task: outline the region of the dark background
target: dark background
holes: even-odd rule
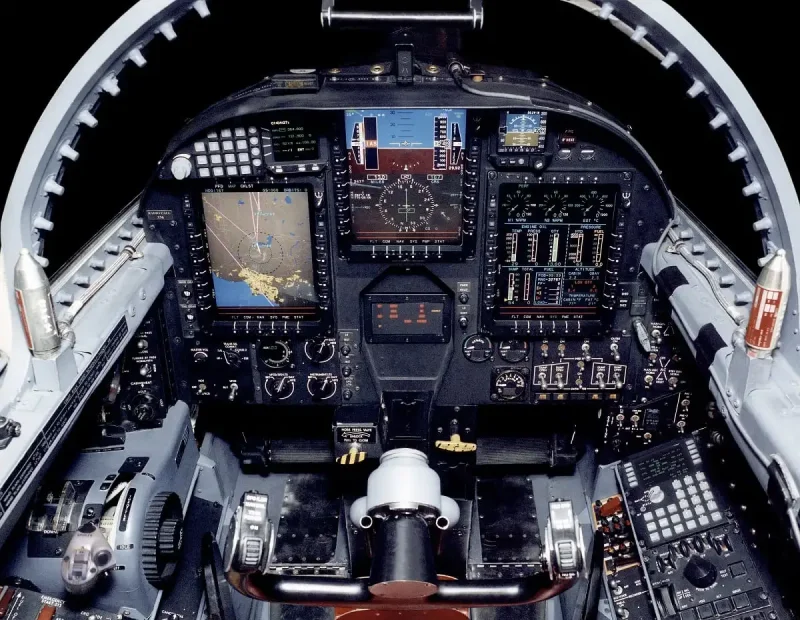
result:
[[[80,162],[69,167],[64,179],[66,195],[54,202],[55,231],[46,238],[45,253],[55,270],[143,188],[169,139],[186,120],[219,99],[268,75],[292,67],[325,67],[368,63],[392,58],[381,50],[387,37],[375,34],[320,30],[318,0],[294,0],[282,3],[271,0],[208,0],[213,15],[205,21],[194,15],[177,24],[179,39],[169,44],[160,38],[145,51],[150,64],[144,69],[133,68],[120,75],[123,94],[103,104],[96,114],[101,124],[82,138]],[[741,198],[741,177],[725,160],[726,147],[707,130],[707,114],[684,95],[685,87],[619,32],[576,9],[556,0],[486,0],[486,27],[481,33],[463,35],[462,55],[467,62],[526,68],[540,73],[596,102],[630,127],[660,165],[673,191],[751,267],[761,254],[760,240],[751,232],[752,203]],[[62,80],[86,50],[134,1],[73,0],[59,3],[10,3],[3,13],[7,36],[0,41],[3,70],[5,121],[3,160],[0,170],[0,195],[5,196],[21,153],[37,119]],[[798,54],[787,43],[797,36],[778,0],[763,0],[756,5],[739,2],[668,0],[711,42],[741,78],[766,117],[793,171],[797,169],[795,79]]]

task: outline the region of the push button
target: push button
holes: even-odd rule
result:
[[[744,593],[740,593],[732,597],[733,604],[737,610],[741,609],[745,609],[751,606],[748,596]]]
[[[697,608],[698,615],[701,620],[705,620],[714,616],[714,612],[710,604],[706,604]]]
[[[719,615],[722,615],[731,612],[733,608],[731,603],[729,599],[725,598],[714,602],[714,607]]]
[[[737,562],[729,566],[729,570],[730,574],[734,577],[738,577],[743,576],[747,574],[746,568],[743,562]]]

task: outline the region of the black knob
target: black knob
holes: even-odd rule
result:
[[[688,560],[683,572],[685,578],[693,585],[698,588],[706,588],[711,586],[717,581],[718,573],[717,568],[708,560],[702,556],[694,555]]]
[[[467,317],[463,316],[461,317],[460,317],[458,322],[460,327],[460,328],[465,330],[468,326],[469,322]]]
[[[165,520],[159,529],[157,544],[158,553],[164,560],[176,560],[181,549],[183,540],[182,529],[182,519],[178,517]]]
[[[314,364],[318,365],[329,361],[335,356],[335,341],[321,336],[307,340],[304,345],[304,351],[307,358]]]
[[[687,557],[690,555],[690,551],[689,544],[686,539],[682,539],[684,540],[681,540],[678,546],[680,552],[682,556]]]
[[[349,389],[345,389],[343,392],[343,399],[347,401],[351,400],[353,396],[353,392]]]
[[[469,295],[466,293],[461,293],[459,296],[459,302],[462,304],[467,304],[469,300]]]
[[[346,344],[341,347],[341,354],[345,356],[349,355],[351,352],[351,347]]]
[[[348,366],[346,366],[342,368],[342,374],[344,377],[348,377],[352,375],[352,368]]]

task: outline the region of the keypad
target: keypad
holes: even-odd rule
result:
[[[703,472],[698,472],[674,480],[670,483],[659,485],[663,493],[650,492],[651,497],[660,497],[667,491],[661,506],[656,507],[652,506],[641,515],[645,524],[646,534],[645,539],[652,544],[666,542],[675,537],[684,535],[721,522],[724,517]],[[670,491],[674,494],[674,500],[668,496]]]
[[[198,177],[203,178],[215,177],[253,175],[253,166],[262,166],[261,160],[251,161],[251,147],[259,145],[259,129],[251,126],[247,128],[243,127],[227,128],[210,132],[206,136],[206,140],[194,142],[193,147]]]

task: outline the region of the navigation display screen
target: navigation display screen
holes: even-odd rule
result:
[[[277,188],[262,188],[252,191],[212,191],[201,194],[208,240],[212,278],[218,309],[293,309],[316,308],[318,301],[314,286],[312,250],[312,225],[308,189],[283,187]]]
[[[424,244],[433,245],[460,244],[462,235],[463,166],[466,120],[466,109],[387,109],[383,110],[345,110],[345,120],[350,176],[350,198],[353,236],[358,243],[378,245],[399,244]]]
[[[600,306],[611,232],[619,187],[611,185],[597,185],[503,184],[500,188],[498,255],[500,263],[498,281],[500,303],[497,310],[499,318],[521,320],[589,317],[597,314]]]
[[[546,146],[547,124],[547,112],[541,111],[530,111],[516,112],[508,111],[501,114],[498,151],[506,153],[532,153],[543,152]]]

